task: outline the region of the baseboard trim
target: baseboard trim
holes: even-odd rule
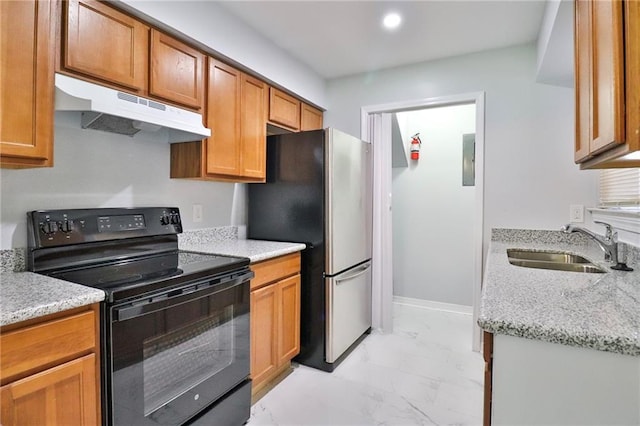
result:
[[[393,295],[393,302],[404,305],[413,306],[429,309],[462,314],[469,315],[473,315],[473,307],[464,305],[452,304],[441,302],[412,298],[397,296]]]

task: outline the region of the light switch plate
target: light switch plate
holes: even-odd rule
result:
[[[202,222],[203,216],[203,209],[202,205],[198,204],[194,204],[193,207],[193,223]]]
[[[570,222],[573,223],[583,223],[584,221],[584,205],[570,205]]]

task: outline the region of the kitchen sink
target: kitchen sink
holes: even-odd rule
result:
[[[606,273],[607,271],[591,262],[582,256],[560,251],[547,251],[543,252],[539,251],[523,249],[507,249],[507,254],[509,262],[514,265],[524,267],[543,269],[577,272],[594,273]]]

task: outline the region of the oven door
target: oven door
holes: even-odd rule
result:
[[[147,297],[143,300],[110,308],[110,356],[107,360],[109,370],[105,378],[107,382],[107,422],[116,425],[179,425],[203,410],[248,377],[250,371],[249,352],[249,281],[254,274],[247,269],[243,272],[190,283],[181,288]]]

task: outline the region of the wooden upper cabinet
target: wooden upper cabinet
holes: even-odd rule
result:
[[[271,87],[269,91],[269,121],[277,125],[284,126],[292,130],[297,131],[300,129],[300,110],[301,102],[294,97],[286,93],[275,88]]]
[[[242,73],[238,70],[211,58],[209,59],[207,124],[212,130],[212,136],[206,141],[206,173],[211,174],[217,174],[233,176],[241,175],[241,145],[240,141],[241,99],[241,77]]]
[[[623,163],[621,157],[640,148],[640,131],[638,117],[640,107],[638,91],[640,43],[638,28],[640,17],[638,4],[634,1],[604,0],[575,0],[575,94],[576,98],[575,135],[575,162],[581,163],[581,168],[624,167],[637,167],[640,163]]]
[[[314,130],[318,130],[323,128],[323,113],[322,111],[304,103],[302,103],[301,108],[301,114],[300,129],[301,131]]]
[[[152,28],[151,33],[149,94],[196,109],[201,109],[203,105],[204,93],[204,83],[205,55],[197,50],[171,37]]]
[[[0,164],[4,167],[40,167],[53,165],[53,116],[55,49],[55,1],[0,1]]]
[[[258,181],[264,181],[266,177],[266,104],[268,93],[268,88],[267,84],[243,73],[241,83],[241,130],[242,152],[242,176],[249,178],[253,178]]]
[[[207,125],[212,131],[212,136],[201,142],[176,143],[171,145],[171,178],[191,178],[243,182],[264,182],[266,177],[266,121],[268,94],[268,85],[262,81],[247,75],[235,68],[209,57],[208,64]]]
[[[137,20],[112,8],[106,4],[93,0],[69,0],[66,4],[66,13],[62,65],[65,69],[102,80],[115,85],[122,86],[134,91],[143,93],[147,92],[148,69],[149,27]]]

